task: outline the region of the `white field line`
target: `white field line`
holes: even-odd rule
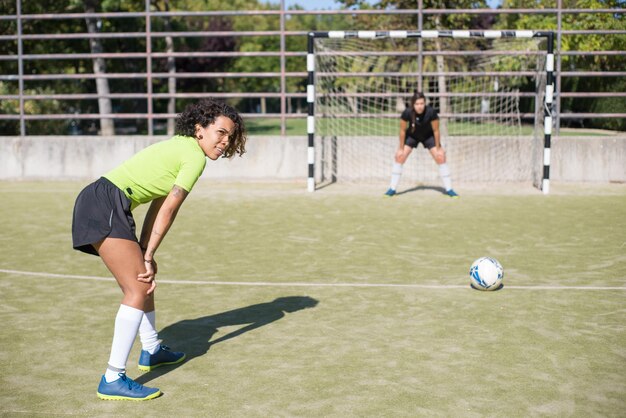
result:
[[[191,280],[175,280],[159,279],[158,284],[195,285],[234,286],[255,286],[278,287],[345,287],[368,288],[405,288],[428,289],[467,289],[470,285],[448,285],[404,284],[382,283],[325,283],[303,282],[265,282],[217,281]],[[28,276],[43,277],[63,279],[100,281],[113,281],[113,278],[107,277],[80,275],[71,275],[41,272],[35,272],[4,269],[0,269],[0,273]],[[552,286],[548,285],[526,286],[521,286],[505,285],[504,289],[525,290],[619,290],[626,291],[626,286]]]
[[[72,413],[63,413],[46,411],[42,412],[33,411],[13,410],[6,410],[4,411],[0,410],[0,412],[3,412],[11,414],[23,414],[27,416],[41,415],[48,416],[84,416],[84,414]]]

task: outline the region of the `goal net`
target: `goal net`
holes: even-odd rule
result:
[[[383,183],[389,181],[394,155],[399,146],[400,115],[408,106],[413,92],[422,89],[428,101],[439,113],[441,138],[454,182],[490,183],[495,182],[532,182],[539,187],[542,179],[544,136],[543,118],[546,75],[546,39],[530,37],[525,38],[479,37],[463,39],[441,38],[421,39],[422,51],[420,55],[418,39],[382,36],[366,37],[316,37],[314,41],[315,61],[315,117],[314,121],[315,139],[315,184],[342,181],[370,183]],[[404,165],[401,188],[440,186],[438,171],[430,153],[419,145]]]

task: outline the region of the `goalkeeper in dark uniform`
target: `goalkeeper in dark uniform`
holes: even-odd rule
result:
[[[437,111],[431,106],[426,104],[426,99],[423,93],[417,92],[411,97],[411,105],[401,114],[399,141],[399,147],[395,155],[390,186],[385,195],[390,197],[396,195],[396,189],[402,173],[402,167],[413,150],[421,143],[427,148],[438,166],[440,175],[442,179],[446,195],[455,198],[459,196],[452,188],[449,168],[446,162],[445,150],[441,147],[439,125],[439,117]]]

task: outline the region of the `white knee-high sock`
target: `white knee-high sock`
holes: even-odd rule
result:
[[[156,352],[159,347],[160,343],[158,339],[158,334],[156,330],[156,315],[154,310],[150,312],[145,312],[142,318],[141,323],[139,327],[139,331],[140,339],[142,345],[142,349],[152,354]]]
[[[448,191],[452,189],[450,173],[450,171],[447,163],[444,163],[439,165],[439,171],[445,190]]]
[[[391,178],[390,187],[392,190],[396,190],[397,187],[401,178],[403,165],[397,162],[394,162],[392,169],[392,174]]]
[[[121,304],[116,317],[114,334],[110,357],[108,363],[108,367],[105,374],[105,378],[107,382],[115,381],[118,377],[118,373],[124,373],[129,355],[140,325],[144,312],[138,309]]]

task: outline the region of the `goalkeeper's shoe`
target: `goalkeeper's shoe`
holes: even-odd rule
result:
[[[146,387],[134,381],[123,373],[119,373],[119,379],[109,383],[107,383],[103,374],[97,391],[97,395],[100,399],[107,400],[126,400],[141,401],[153,399],[161,395],[161,391],[157,388],[152,388]]]
[[[385,196],[389,197],[393,197],[396,193],[396,190],[390,188],[385,192]]]
[[[175,364],[182,362],[186,357],[185,353],[170,351],[169,347],[162,345],[160,345],[158,349],[154,354],[150,354],[148,351],[142,350],[139,361],[138,368],[143,371],[149,371],[161,366]]]
[[[452,198],[459,198],[459,195],[452,189],[445,191],[445,193],[446,195]]]

